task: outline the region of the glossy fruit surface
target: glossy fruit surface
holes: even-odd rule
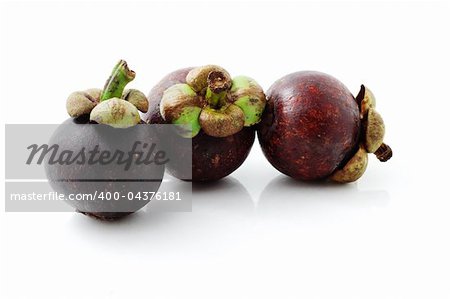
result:
[[[304,180],[318,180],[327,178],[339,167],[349,160],[353,154],[357,151],[361,124],[359,107],[350,91],[339,81],[333,77],[323,73],[311,71],[304,71],[290,74],[275,82],[267,92],[268,103],[258,130],[258,137],[265,156],[274,167],[283,173],[294,178]]]

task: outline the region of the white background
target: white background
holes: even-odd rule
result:
[[[359,182],[347,185],[307,184],[294,181],[280,174],[265,160],[257,142],[243,167],[217,184],[196,189],[192,213],[161,213],[141,212],[118,223],[102,223],[73,213],[1,213],[1,298],[365,298],[450,298],[450,258],[449,133],[450,5],[444,2],[409,2],[211,3],[106,3],[14,3],[1,4],[1,123],[59,123],[66,119],[65,100],[70,91],[102,86],[116,60],[124,58],[137,73],[133,86],[147,93],[163,75],[178,68],[211,63],[222,65],[233,75],[244,74],[254,77],[266,89],[278,78],[293,71],[311,69],[330,73],[346,84],[356,95],[362,82],[374,91],[387,127],[386,141],[394,150],[394,159],[382,165],[372,156],[367,172]],[[0,137],[4,140],[4,125]]]

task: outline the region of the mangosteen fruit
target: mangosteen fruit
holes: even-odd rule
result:
[[[375,98],[372,92],[363,85],[356,99],[342,83],[330,75],[313,71],[303,71],[290,74],[276,81],[267,92],[267,105],[258,128],[258,138],[264,154],[268,160],[276,169],[285,174],[299,180],[319,180],[330,179],[337,182],[345,183],[355,181],[361,177],[365,171],[368,163],[368,153],[374,153],[381,162],[387,161],[393,155],[390,147],[383,143],[385,129],[383,121],[380,115],[375,109]]]
[[[244,76],[239,76],[232,78],[224,68],[214,65],[208,65],[200,67],[181,69],[171,73],[162,79],[150,92],[148,97],[149,103],[149,111],[144,115],[143,120],[151,124],[174,124],[181,128],[178,138],[190,138],[192,142],[190,149],[178,147],[165,146],[175,152],[171,157],[178,157],[179,161],[172,159],[166,166],[168,171],[177,178],[196,182],[205,181],[215,181],[227,176],[237,169],[246,159],[254,142],[255,136],[255,124],[259,123],[266,104],[266,98],[262,89],[254,79]],[[189,154],[193,164],[191,169],[181,169],[178,162],[183,161]],[[167,137],[163,142],[173,143]]]
[[[75,207],[78,212],[104,220],[115,220],[132,213],[143,207],[150,201],[148,195],[158,190],[164,174],[164,163],[156,158],[160,151],[158,138],[151,128],[140,119],[139,111],[144,112],[148,111],[148,100],[142,92],[134,89],[125,90],[125,86],[134,79],[135,73],[129,69],[126,62],[121,60],[114,68],[103,89],[89,89],[72,93],[66,101],[67,113],[72,116],[56,129],[49,142],[49,146],[56,146],[51,156],[45,155],[46,175],[53,189],[66,195],[66,202]]]

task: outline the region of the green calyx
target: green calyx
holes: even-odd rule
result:
[[[182,109],[178,118],[174,120],[173,124],[180,125],[181,133],[180,135],[187,138],[191,138],[197,135],[201,129],[199,121],[199,117],[202,110],[200,107],[190,106],[192,107],[186,107]]]
[[[234,104],[242,109],[244,113],[245,117],[245,121],[244,125],[246,126],[250,126],[259,122],[262,114],[262,109],[257,105],[252,100],[250,96],[243,96],[236,100]]]
[[[195,91],[187,84],[175,84],[164,91],[160,106],[161,116],[170,123],[175,124],[180,126],[180,135],[187,138],[191,138],[197,135],[201,128],[199,121],[199,117],[201,112],[201,106],[200,99]]]
[[[266,102],[266,98],[262,89],[253,79],[243,76],[232,79],[226,70],[218,66],[211,65],[195,68],[189,72],[186,78],[186,84],[176,84],[170,87],[164,92],[160,107],[160,111],[163,118],[171,124],[182,124],[191,128],[190,134],[181,134],[185,137],[195,137],[202,129],[208,135],[215,137],[226,137],[237,133],[245,126],[252,126],[260,121]]]
[[[234,78],[231,90],[231,96],[234,101],[234,104],[243,110],[245,117],[245,121],[244,126],[251,126],[258,123],[261,119],[262,114],[264,110],[266,102],[266,99],[261,87],[256,83],[256,81],[248,77],[243,76],[239,76]]]
[[[241,89],[246,89],[248,88],[253,84],[254,80],[248,77],[244,76],[238,76],[233,78],[232,83],[231,92],[236,92]]]
[[[124,60],[120,60],[115,66],[105,85],[103,90],[99,89],[89,89],[72,93],[68,98],[66,102],[66,107],[68,114],[72,117],[78,117],[84,115],[89,115],[91,121],[102,124],[104,124],[119,128],[124,128],[136,125],[140,122],[139,111],[144,112],[148,111],[148,101],[145,95],[138,90],[134,89],[125,90],[126,85],[135,78],[135,73],[128,68],[127,64]]]

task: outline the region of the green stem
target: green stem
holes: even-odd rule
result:
[[[206,99],[211,108],[218,109],[224,105],[226,101],[226,99],[227,91],[224,91],[217,93],[214,92],[208,87],[206,91]]]
[[[212,71],[208,76],[207,81],[208,85],[205,96],[211,108],[218,109],[222,107],[226,103],[226,99],[228,90],[231,86],[231,83],[227,77],[223,72],[217,71]]]
[[[120,60],[115,66],[110,76],[106,82],[101,95],[100,100],[101,101],[107,100],[115,97],[117,98],[121,98],[126,85],[130,82],[135,78],[135,73],[128,68],[127,64],[124,60]]]

